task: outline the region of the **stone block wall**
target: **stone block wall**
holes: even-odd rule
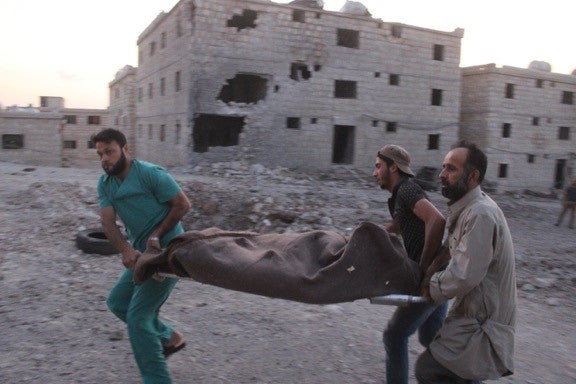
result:
[[[476,141],[487,151],[489,156],[488,179],[498,182],[501,190],[516,190],[533,189],[544,190],[561,187],[569,177],[575,173],[576,147],[576,98],[568,104],[562,102],[565,92],[576,96],[576,77],[529,69],[509,67],[498,68],[494,65],[463,68],[462,108],[460,137]],[[568,132],[567,138],[559,138],[561,127]],[[506,97],[507,86],[511,93]],[[507,168],[504,176],[502,167]]]
[[[292,168],[325,169],[336,163],[371,170],[376,150],[388,142],[403,145],[411,152],[415,166],[440,164],[445,151],[456,140],[460,105],[460,45],[463,31],[443,32],[405,25],[387,23],[372,18],[261,1],[220,0],[191,2],[182,0],[169,12],[161,15],[139,36],[138,45],[140,59],[137,80],[140,97],[137,108],[138,151],[145,159],[167,165],[180,165],[188,162],[217,161],[231,157],[242,158],[268,165],[279,165]],[[211,129],[224,130],[229,123],[232,131],[238,131],[237,117],[244,120],[240,133],[222,145],[210,145],[211,138],[205,139],[209,147],[197,152],[198,143]],[[164,96],[158,94],[162,81],[170,81],[180,72],[183,90],[175,93],[169,86]],[[344,89],[344,98],[335,97],[336,81],[354,82],[356,90]],[[191,140],[174,145],[175,120],[180,122],[182,132]],[[441,106],[431,105],[433,89],[441,92]],[[231,122],[222,122],[211,128],[214,116],[231,117]],[[429,149],[429,135],[439,135],[434,149]],[[435,45],[441,46],[441,60],[433,60]],[[165,132],[164,142],[158,138],[162,124]],[[183,36],[177,36],[176,25],[183,27]],[[299,21],[294,20],[294,12],[299,12]]]
[[[62,144],[62,167],[95,167],[99,166],[99,160],[95,150],[90,140],[91,136],[103,129],[110,127],[109,120],[108,111],[100,109],[84,109],[64,108],[60,112],[64,122],[62,126],[61,136]]]
[[[62,116],[58,114],[34,112],[30,111],[26,112],[14,112],[0,111],[0,135],[2,139],[2,146],[0,146],[0,160],[10,162],[37,165],[61,166],[62,148],[62,142],[60,138],[61,127],[63,123]]]

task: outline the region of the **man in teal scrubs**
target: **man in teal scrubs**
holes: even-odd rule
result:
[[[159,310],[170,294],[178,279],[168,278],[161,280],[149,279],[140,285],[133,284],[133,269],[138,258],[147,248],[160,250],[175,236],[184,231],[180,221],[190,208],[190,202],[177,183],[168,172],[159,166],[132,158],[123,133],[113,129],[106,129],[91,137],[105,173],[98,180],[98,195],[101,220],[105,234],[121,255],[125,269],[108,296],[107,304],[111,312],[127,324],[131,346],[144,384],[167,384],[172,383],[166,362],[166,357],[183,348],[185,344],[183,335],[159,319]],[[117,216],[121,219],[126,229],[127,240],[116,223]]]

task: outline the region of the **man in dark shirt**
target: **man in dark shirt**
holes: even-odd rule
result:
[[[563,207],[555,225],[558,226],[561,224],[564,216],[567,211],[571,211],[570,219],[569,224],[569,228],[574,228],[574,223],[576,208],[576,177],[572,179],[571,184],[564,190],[562,203]]]
[[[428,199],[423,189],[411,179],[415,174],[410,168],[410,156],[406,150],[396,145],[386,145],[378,151],[373,174],[381,188],[389,191],[393,194],[388,201],[388,207],[393,220],[385,227],[388,232],[400,234],[409,257],[420,265],[423,272],[427,270],[442,242],[445,224],[445,218]],[[420,343],[424,346],[428,346],[441,326],[446,315],[447,302],[441,304],[413,303],[407,306],[397,308],[383,333],[383,340],[386,352],[386,372],[387,384],[407,384],[409,364],[408,359],[408,338],[418,329]]]

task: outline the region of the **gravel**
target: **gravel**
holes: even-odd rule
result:
[[[107,310],[104,300],[122,268],[118,255],[105,256],[84,253],[75,247],[76,232],[99,226],[95,184],[102,170],[44,167],[0,162],[1,187],[0,192],[0,337],[0,383],[95,383],[140,383],[139,375],[132,357],[124,325]],[[395,307],[371,304],[367,300],[331,305],[310,305],[230,291],[183,279],[161,311],[163,316],[185,334],[188,346],[168,360],[175,383],[384,383],[384,354],[380,333]],[[337,166],[332,174],[305,174],[283,169],[233,162],[171,169],[194,205],[184,220],[187,229],[200,229],[212,226],[228,229],[278,232],[326,229],[348,234],[361,221],[385,222],[390,219],[385,205],[390,193],[380,190],[369,175]],[[553,226],[560,208],[560,201],[527,195],[498,194],[493,196],[506,213],[515,242],[519,301],[515,375],[492,382],[497,383],[576,383],[575,295],[576,291],[576,230]],[[410,343],[411,364],[422,349],[414,337]],[[436,192],[428,192],[432,201],[444,211],[445,199]]]

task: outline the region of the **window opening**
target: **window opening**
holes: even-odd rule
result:
[[[562,96],[562,104],[565,104],[572,105],[573,103],[574,96],[573,92],[565,91],[563,91]]]
[[[100,116],[94,115],[90,115],[92,116],[88,116],[88,120],[87,120],[89,125],[100,125],[101,123],[101,121]]]
[[[77,147],[77,142],[74,140],[64,140],[63,144],[63,148],[66,149],[76,149]]]
[[[428,136],[428,150],[437,150],[439,149],[440,135],[438,134],[431,134],[429,135]]]
[[[75,115],[65,115],[65,119],[67,124],[77,124],[77,116]]]
[[[299,22],[304,23],[305,21],[305,11],[303,10],[298,9],[294,9],[292,13],[292,20],[296,22]]]
[[[441,106],[442,104],[442,90],[438,89],[432,89],[431,101],[431,105],[436,106]]]
[[[300,129],[301,127],[301,121],[299,117],[287,117],[286,122],[286,127],[290,129]]]
[[[397,122],[387,122],[386,125],[386,132],[391,133],[393,133],[397,131]]]
[[[498,175],[499,178],[507,178],[508,170],[508,164],[499,164],[499,168]]]
[[[505,87],[505,97],[509,99],[513,99],[514,97],[514,84],[508,83],[507,83]]]
[[[502,137],[505,138],[510,138],[511,136],[511,124],[509,123],[503,123],[502,128]]]
[[[24,135],[20,134],[3,134],[2,137],[2,149],[20,149],[24,148]]]
[[[335,80],[335,84],[334,97],[337,98],[355,99],[357,97],[356,88],[356,81],[340,80]]]
[[[570,127],[562,126],[564,127],[559,127],[558,134],[558,139],[561,140],[570,140]]]
[[[337,28],[337,45],[350,48],[359,48],[359,31],[355,30]]]
[[[398,86],[400,83],[400,76],[397,74],[390,74],[389,77],[389,85]]]
[[[176,121],[175,130],[175,143],[176,145],[180,144],[181,132],[181,125],[179,120]]]
[[[180,71],[176,71],[178,72],[175,72],[175,91],[177,92],[181,90],[181,78]]]
[[[433,49],[433,59],[437,61],[444,61],[444,45],[434,44]]]

